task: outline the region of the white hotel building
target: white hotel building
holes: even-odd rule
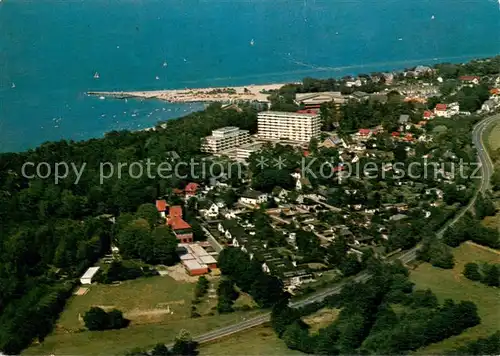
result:
[[[201,150],[208,153],[218,153],[225,150],[237,147],[244,144],[248,143],[250,139],[249,132],[246,130],[242,130],[237,127],[230,126],[211,131],[213,135],[205,137],[202,141]]]
[[[258,113],[258,134],[259,138],[271,140],[287,139],[289,140],[301,142],[309,142],[312,137],[318,138],[320,136],[321,122],[319,114],[305,113],[277,112],[275,111],[267,111]]]

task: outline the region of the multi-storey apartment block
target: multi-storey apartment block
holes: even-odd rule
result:
[[[317,138],[320,136],[321,120],[319,114],[311,113],[294,113],[284,112],[266,111],[258,114],[258,134],[259,138],[272,140],[285,139],[301,142],[308,142],[313,137]]]
[[[237,127],[228,126],[212,131],[212,135],[204,138],[202,141],[201,151],[209,153],[216,153],[248,143],[250,139],[249,132],[246,130],[242,130]]]

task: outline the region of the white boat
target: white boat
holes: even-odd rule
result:
[[[255,42],[253,38],[250,42],[250,45],[253,46],[254,46]]]
[[[163,67],[167,67],[168,65],[169,64],[165,61],[163,64]]]
[[[398,38],[398,41],[402,41],[404,39],[402,38]]]
[[[100,77],[99,73],[97,72],[96,71],[93,77],[95,79],[99,79]]]
[[[104,96],[100,96],[99,98],[100,100],[104,100],[106,98]]]
[[[15,82],[14,84],[13,82],[11,88],[16,88]]]
[[[155,79],[158,80],[160,79],[159,76],[156,76]]]
[[[432,14],[431,20],[434,20],[435,18],[434,14],[433,16]],[[499,1],[500,1],[500,0],[499,0]]]

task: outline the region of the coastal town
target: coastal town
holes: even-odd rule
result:
[[[138,165],[151,157],[181,168],[182,175],[151,181],[133,178],[110,179],[99,187],[92,186],[93,170],[82,180],[90,186],[88,195],[80,200],[66,187],[60,217],[76,217],[75,223],[65,222],[59,230],[69,238],[57,246],[50,267],[51,276],[67,286],[64,293],[71,296],[48,340],[33,343],[28,350],[35,352],[72,352],[83,345],[87,334],[102,331],[128,339],[128,329],[143,335],[137,345],[134,337],[110,348],[133,355],[151,355],[182,347],[178,354],[192,354],[197,346],[271,321],[272,327],[288,348],[309,353],[319,352],[313,334],[299,336],[308,341],[298,347],[290,330],[297,327],[293,320],[340,307],[336,295],[347,281],[367,282],[366,269],[375,274],[399,260],[404,270],[427,264],[443,270],[454,267],[453,249],[467,240],[495,251],[498,247],[499,231],[482,226],[482,218],[496,215],[495,196],[477,175],[476,150],[481,148],[471,137],[481,123],[496,124],[500,107],[500,73],[476,75],[491,58],[468,65],[419,66],[402,71],[351,76],[338,79],[305,79],[301,82],[258,86],[142,92],[92,92],[88,94],[122,99],[132,97],[179,102],[208,102],[207,110],[176,120],[160,123],[152,130],[129,133],[121,142],[139,137],[141,145],[115,148],[119,133],[108,134],[106,148],[115,160],[137,158]],[[181,336],[163,338],[151,343],[156,327]],[[412,287],[400,287],[398,299],[413,294]],[[93,208],[98,214],[87,220],[77,218]],[[414,348],[399,348],[405,352],[427,346],[431,342],[419,341]],[[287,314],[282,331],[276,324],[281,313]],[[76,252],[62,254],[66,244],[74,244]],[[90,240],[75,245],[78,237],[88,234]],[[338,316],[332,316],[321,324],[325,329]],[[499,178],[492,177],[491,187],[500,187]],[[106,343],[104,337],[95,339],[96,346]],[[88,155],[101,155],[96,145]],[[61,344],[62,338],[71,340],[70,346]],[[299,305],[296,317],[290,306]],[[112,197],[101,200],[107,190]],[[86,259],[75,267],[82,255]],[[370,350],[385,350],[372,345]]]
[[[498,356],[500,347],[500,1],[427,1],[293,0],[29,1],[0,0],[0,254],[0,356],[96,356],[307,356],[400,356]]]

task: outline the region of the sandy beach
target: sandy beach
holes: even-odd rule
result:
[[[156,99],[164,100],[170,102],[177,103],[200,102],[224,102],[247,101],[251,101],[268,102],[269,91],[278,89],[287,83],[280,84],[254,85],[231,87],[209,88],[197,88],[170,90],[144,91],[97,92],[88,92],[87,94],[96,96],[122,98],[133,98]]]

